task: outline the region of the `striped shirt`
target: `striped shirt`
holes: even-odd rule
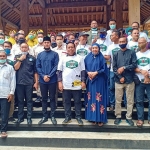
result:
[[[0,98],[7,98],[9,94],[13,94],[13,96],[15,91],[16,85],[16,80],[15,71],[14,69],[11,65],[7,64],[3,64],[5,65],[0,65]]]

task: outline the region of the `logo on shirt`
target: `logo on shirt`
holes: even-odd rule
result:
[[[100,44],[100,51],[102,51],[103,52],[107,50],[107,46],[103,44]]]
[[[112,54],[113,54],[118,51],[120,50],[120,48],[116,48],[112,50]]]
[[[136,52],[138,51],[138,46],[136,44],[134,47],[133,45],[130,49]]]
[[[88,51],[86,49],[82,48],[83,49],[78,49],[77,52],[78,55],[82,56],[86,56],[88,53]]]
[[[66,67],[72,69],[79,67],[78,66],[78,62],[73,60],[69,60],[71,61],[66,62]]]
[[[141,57],[141,58],[137,60],[139,66],[146,66],[150,64],[150,59],[146,57]]]

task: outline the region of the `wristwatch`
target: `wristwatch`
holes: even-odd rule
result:
[[[22,62],[22,60],[18,59],[19,62]]]
[[[125,65],[124,67],[123,65],[124,71],[126,69]]]

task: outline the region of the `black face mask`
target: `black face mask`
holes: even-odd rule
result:
[[[22,38],[18,40],[18,44],[22,45],[20,44],[25,43],[25,39]]]

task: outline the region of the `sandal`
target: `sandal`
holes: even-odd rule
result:
[[[2,132],[1,134],[1,138],[7,138],[7,133],[6,132]]]
[[[142,127],[144,123],[142,120],[138,120],[136,124],[138,128],[139,127]]]
[[[92,122],[92,125],[96,125],[97,123],[96,122]]]
[[[100,127],[104,125],[105,124],[101,122],[97,124],[99,125],[97,126],[101,126]]]

